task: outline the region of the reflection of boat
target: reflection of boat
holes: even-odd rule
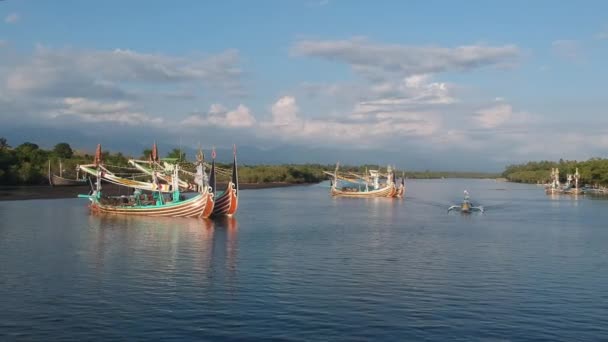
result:
[[[484,208],[481,206],[475,206],[470,200],[469,193],[465,189],[464,193],[464,197],[463,202],[459,205],[453,205],[448,208],[448,212],[455,210],[459,211],[462,213],[470,213],[474,211],[484,212]]]
[[[403,176],[399,185],[397,184],[395,175],[392,168],[389,166],[385,175],[381,174],[379,170],[370,170],[363,176],[350,172],[346,175],[342,175],[338,174],[339,163],[337,163],[334,173],[326,172],[324,173],[333,177],[330,192],[331,196],[342,197],[365,198],[379,197],[398,198],[402,198],[405,193],[405,183]],[[381,184],[381,178],[386,181]]]
[[[76,178],[72,179],[63,177],[63,171],[64,171],[62,162],[59,159],[59,175],[52,173],[51,168],[51,162],[49,159],[48,170],[48,174],[49,184],[52,186],[77,186],[86,185],[89,180],[85,177],[79,177],[79,169],[77,169]]]
[[[151,183],[122,178],[114,174],[104,167],[102,161],[101,146],[97,145],[94,164],[84,165],[79,166],[80,170],[96,176],[95,188],[90,195],[79,195],[79,197],[88,198],[91,202],[90,207],[93,212],[127,215],[182,217],[190,217],[205,218],[210,216],[214,206],[213,194],[210,187],[204,183],[202,160],[200,156],[197,165],[197,179],[202,181],[198,185],[199,191],[194,197],[187,199],[180,193],[179,183],[179,164],[173,166],[172,184],[165,185],[159,183],[154,176],[155,181]],[[103,196],[101,182],[101,180],[134,189],[132,196]],[[146,194],[142,191],[152,192]],[[166,194],[170,194],[167,199]]]

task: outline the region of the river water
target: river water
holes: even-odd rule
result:
[[[241,191],[239,211],[235,218],[211,221],[89,215],[85,200],[73,199],[0,202],[0,341],[9,340],[317,340],[490,340],[608,340],[608,201],[590,197],[549,197],[537,186],[495,182],[491,180],[411,180],[404,200],[330,198],[326,184],[285,188]],[[466,188],[475,202],[486,207],[484,214],[446,213],[447,206],[460,201]]]

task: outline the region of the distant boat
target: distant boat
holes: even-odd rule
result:
[[[399,185],[397,182],[394,173],[391,167],[387,167],[387,174],[383,175],[377,170],[370,170],[363,176],[348,172],[348,176],[343,176],[338,174],[339,163],[337,163],[334,173],[326,172],[324,173],[333,177],[333,179],[330,190],[330,194],[335,197],[370,198],[376,197],[397,198],[402,198],[405,194],[405,185],[403,176]],[[355,186],[338,187],[339,183],[355,184]],[[380,177],[386,178],[386,183],[380,184]]]
[[[559,179],[559,169],[554,167],[551,171],[551,183],[545,185],[545,192],[548,194],[562,194],[575,195],[584,194],[585,190],[579,186],[580,174],[577,167],[575,174],[567,174],[567,180],[566,184],[562,185]]]
[[[87,177],[79,178],[79,170],[77,170],[76,177],[77,178],[73,179],[63,177],[63,166],[61,160],[59,160],[59,176],[51,172],[51,162],[49,159],[48,170],[48,174],[49,184],[52,186],[78,186],[87,185],[88,181]]]

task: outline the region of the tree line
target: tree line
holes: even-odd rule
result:
[[[0,138],[0,185],[39,185],[48,184],[48,169],[50,161],[52,173],[59,174],[59,164],[61,160],[64,178],[75,178],[77,165],[93,163],[94,155],[73,150],[68,143],[62,142],[47,150],[32,142],[26,142],[12,148],[5,138]],[[335,170],[335,165],[313,164],[287,164],[283,165],[239,165],[239,181],[243,183],[317,183],[329,178],[322,172]],[[395,170],[397,177],[416,178],[493,178],[498,175],[474,172],[434,172],[429,170],[416,172]],[[103,157],[104,163],[115,166],[128,167],[128,161],[131,157],[118,152],[103,151]],[[364,174],[367,170],[378,169],[387,170],[379,165],[362,165],[358,166],[340,165],[340,171],[344,171]],[[165,155],[177,162],[187,162],[186,152],[174,148]],[[139,159],[147,160],[151,154],[151,149],[144,149]],[[231,163],[216,163],[219,168],[230,169]],[[229,176],[218,174],[218,182],[227,181]]]
[[[74,151],[68,143],[58,143],[51,149],[47,150],[32,142],[26,142],[14,147],[10,146],[5,138],[0,138],[0,185],[41,185],[48,184],[48,169],[50,164],[52,173],[59,174],[59,162],[61,162],[64,178],[75,178],[77,165],[91,163],[95,155]],[[245,183],[271,183],[275,182],[294,183],[315,183],[326,179],[322,172],[331,168],[317,164],[306,164],[304,165],[243,165],[239,167],[239,181]],[[131,157],[118,152],[103,151],[103,159],[105,164],[114,166],[129,167],[128,161]],[[172,159],[176,162],[187,162],[186,153],[178,149],[173,149],[166,154],[166,158]],[[151,154],[151,149],[143,149],[140,159],[147,160]],[[218,174],[218,182],[227,181],[230,176]],[[216,166],[228,169],[233,165],[218,163]]]
[[[551,173],[551,168],[558,168],[560,172],[560,181],[566,181],[567,174],[574,174],[578,167],[581,182],[584,184],[608,186],[608,159],[597,158],[593,158],[586,161],[566,160],[561,159],[557,162],[553,161],[535,161],[522,164],[508,165],[502,175],[510,181],[525,183],[546,183],[550,181]]]

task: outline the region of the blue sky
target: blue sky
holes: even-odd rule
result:
[[[155,140],[168,149],[176,145],[226,148],[236,142],[249,162],[310,162],[389,163],[409,169],[500,170],[505,164],[535,159],[582,159],[596,156],[605,157],[608,146],[608,126],[606,89],[608,46],[608,4],[601,1],[574,2],[396,1],[362,2],[339,0],[267,1],[178,1],[42,1],[0,0],[0,134],[16,145],[28,139],[49,146],[58,141],[68,141],[77,148],[92,149],[99,141],[110,149],[136,153]]]

